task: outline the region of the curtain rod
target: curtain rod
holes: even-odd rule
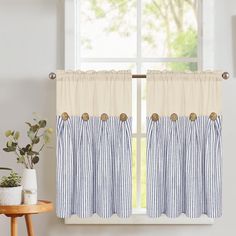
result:
[[[132,78],[145,78],[147,77],[146,74],[132,74]],[[222,77],[224,80],[230,79],[229,78],[230,76],[228,72],[223,72]],[[56,74],[53,72],[52,71],[49,75],[49,79],[53,80],[56,79]]]

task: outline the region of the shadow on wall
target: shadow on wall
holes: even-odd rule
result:
[[[232,17],[232,43],[233,43],[232,47],[233,53],[232,51],[233,55],[233,59],[232,57],[233,63],[233,76],[231,77],[236,77],[236,15],[235,15],[233,16]]]

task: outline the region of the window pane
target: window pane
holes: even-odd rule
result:
[[[146,138],[142,138],[141,141],[141,208],[146,208]]]
[[[81,46],[80,51],[81,56],[84,57],[103,58],[106,57],[110,58],[121,57],[136,57],[136,24],[137,20],[136,9],[136,0],[118,0],[114,1],[100,0],[88,0],[86,1],[80,1],[80,33],[81,40],[80,41]]]
[[[137,166],[137,143],[136,138],[133,138],[132,141],[132,207],[135,208],[137,207],[137,174],[136,170]]]
[[[142,133],[146,133],[146,79],[142,79],[141,86],[142,86],[141,89],[141,113],[142,111],[141,116],[141,131]]]
[[[132,131],[133,133],[137,133],[137,79],[132,79]]]
[[[88,62],[90,63],[81,63],[80,68],[82,70],[131,70],[133,74],[136,70],[136,64],[134,63],[118,63],[116,62],[112,63],[96,62],[97,63],[91,62],[92,63]]]
[[[175,0],[168,0],[164,1],[154,0],[142,0],[142,57],[197,57],[197,5],[195,0],[181,0],[183,1]]]
[[[162,70],[179,71],[196,71],[197,69],[197,63],[193,62],[168,62],[166,63],[143,63],[142,66],[142,73],[146,73],[148,69],[149,70]]]

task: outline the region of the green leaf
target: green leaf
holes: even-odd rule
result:
[[[16,151],[16,147],[12,146],[13,147],[9,147],[10,152],[12,152]]]
[[[40,138],[39,137],[35,137],[32,141],[35,145],[36,144],[40,142]]]
[[[39,125],[37,124],[32,126],[31,125],[30,131],[33,131],[34,133],[39,129]]]
[[[13,147],[16,148],[17,147],[17,143],[10,140],[6,143],[6,147],[11,147],[9,148]]]
[[[13,142],[12,141],[12,146],[15,147],[17,147],[17,144],[19,143]]]
[[[40,120],[39,123],[38,123],[40,128],[45,128],[47,124],[46,120]]]
[[[24,156],[21,156],[17,158],[17,163],[23,164],[24,162],[25,164],[25,160]]]
[[[45,144],[49,143],[50,142],[50,138],[46,133],[43,137]]]
[[[35,155],[39,155],[39,152],[35,151],[31,151],[32,154]]]
[[[20,135],[21,134],[17,131],[16,133],[15,131],[14,138],[16,140],[18,140]]]
[[[0,166],[0,170],[13,170],[11,168],[1,167]]]
[[[16,151],[16,147],[12,146],[10,147],[3,148],[3,151],[7,152],[11,152]]]
[[[25,155],[25,149],[23,148],[19,150],[19,151],[21,155]]]
[[[11,152],[10,151],[8,147],[7,148],[3,148],[3,151],[7,152]]]
[[[31,130],[27,132],[28,137],[32,140],[35,138],[35,133]]]
[[[54,133],[53,132],[53,129],[52,128],[48,128],[47,130],[46,128],[46,132],[50,134]]]
[[[12,141],[10,141],[12,140],[8,141],[6,146],[9,147],[13,146],[12,145]]]
[[[29,143],[25,148],[26,151],[31,151],[32,147]]]
[[[11,130],[7,130],[5,133],[6,138],[7,137],[11,136],[12,131]]]
[[[27,122],[25,122],[30,128],[32,126],[31,123]]]
[[[34,156],[32,159],[32,163],[35,164],[37,164],[39,161],[39,157],[38,156]]]

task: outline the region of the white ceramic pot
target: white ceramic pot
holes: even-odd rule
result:
[[[24,168],[22,177],[23,193],[23,199],[24,204],[30,205],[37,204],[37,183],[36,170],[34,169],[25,169]]]
[[[20,205],[22,202],[22,186],[17,186],[19,187],[0,187],[0,205]]]

